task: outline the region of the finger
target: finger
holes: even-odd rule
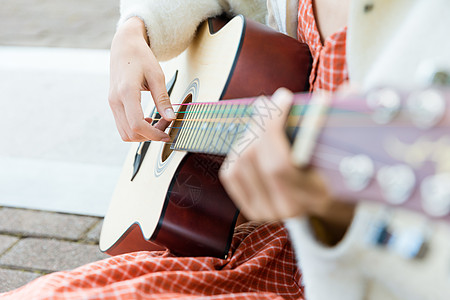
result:
[[[152,126],[145,120],[141,105],[140,104],[140,92],[136,93],[130,93],[127,95],[127,99],[124,103],[124,109],[128,125],[129,125],[130,131],[128,134],[133,141],[137,139],[141,136],[145,137],[147,140],[162,141],[170,141],[169,135],[164,132]]]
[[[245,174],[240,181],[240,184],[247,186],[247,193],[251,195],[247,198],[240,199],[241,205],[245,205],[247,210],[242,212],[246,215],[252,214],[254,220],[262,221],[273,220],[277,218],[274,204],[272,203],[273,199],[269,197],[270,193],[267,187],[266,178],[263,178],[262,173],[259,168],[255,155],[253,155],[241,160],[239,166],[245,170]]]
[[[293,93],[288,90],[289,89],[284,88],[280,88],[273,94],[272,99],[273,103],[281,110],[281,114],[274,116],[268,129],[279,132],[279,131],[284,129],[287,117],[288,117],[293,101]]]
[[[153,127],[159,130],[164,131],[168,128],[171,123],[171,122],[164,120],[166,119],[161,119],[156,122],[157,123],[152,125]],[[153,119],[148,117],[144,119],[150,124],[154,123],[153,122]]]
[[[235,169],[225,168],[221,167],[219,174],[219,177],[222,184],[227,193],[236,205],[243,213],[248,219],[252,219],[253,215],[248,215],[247,212],[252,211],[248,207],[249,203],[241,200],[247,198],[251,195],[247,191],[246,187],[240,184],[241,180],[240,177],[242,176],[239,171]]]
[[[123,141],[131,141],[130,138],[127,133],[126,128],[125,130],[126,122],[121,118],[120,113],[121,112],[113,111],[113,115],[115,120],[117,130],[118,130],[121,137]]]
[[[122,104],[114,104],[110,103],[110,106],[115,120],[116,126],[123,141],[129,142],[132,141],[144,141],[148,140],[145,137],[141,136],[136,136],[133,140],[130,136],[131,132],[132,132],[128,124],[128,120],[126,118],[125,112]]]
[[[222,184],[231,198],[247,218],[254,220],[263,220],[272,219],[271,210],[270,199],[267,198],[268,192],[263,183],[263,179],[260,177],[260,173],[255,165],[255,161],[251,159],[255,155],[251,154],[253,149],[248,149],[246,155],[238,159],[239,160],[229,162],[229,157],[225,160],[219,173]]]
[[[170,100],[165,84],[164,74],[159,64],[152,55],[151,59],[156,61],[152,61],[152,70],[150,75],[150,72],[146,72],[146,80],[149,86],[149,89],[152,95],[153,99],[158,111],[161,115],[166,121],[173,121],[176,117],[172,106]]]
[[[154,126],[156,128],[162,131],[166,130],[168,126],[169,126],[171,122],[168,121],[164,119],[160,119]]]

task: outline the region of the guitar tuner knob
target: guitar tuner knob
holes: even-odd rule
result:
[[[435,85],[446,86],[450,86],[450,74],[449,70],[437,70],[432,74],[431,79],[431,84]]]
[[[381,189],[386,201],[391,204],[398,205],[406,202],[411,195],[416,181],[415,175],[412,169],[408,165],[398,164],[400,165],[389,166],[385,166],[379,169],[376,179]]]
[[[428,89],[423,91],[412,93],[409,97],[407,101],[407,110],[409,114],[414,125],[415,125],[419,128],[428,129],[434,126],[442,120],[446,107],[445,99],[441,93],[434,89]]]
[[[392,121],[398,113],[400,109],[401,105],[401,98],[397,91],[390,88],[384,88],[369,92],[366,98],[367,104],[369,108],[373,110],[372,118],[376,123],[381,124],[386,124]]]
[[[423,258],[426,254],[429,247],[426,235],[422,228],[409,228],[400,231],[394,232],[391,238],[388,243],[387,247],[402,257],[406,259],[418,259]]]
[[[348,188],[353,191],[360,191],[367,187],[374,174],[374,164],[372,160],[366,155],[359,154],[361,155],[349,156],[342,159],[339,166],[339,170]]]
[[[426,177],[422,182],[420,189],[422,200],[422,206],[425,212],[434,217],[442,217],[450,213],[450,173],[443,173]]]
[[[392,234],[389,228],[389,223],[384,220],[377,220],[372,224],[366,237],[367,241],[370,245],[372,245],[380,247],[387,246],[392,236]]]

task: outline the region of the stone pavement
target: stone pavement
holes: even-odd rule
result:
[[[0,292],[4,292],[21,286],[34,279],[46,274],[57,271],[72,269],[87,263],[107,258],[106,254],[101,253],[97,245],[102,223],[101,218],[95,217],[47,212],[4,207],[0,207]]]

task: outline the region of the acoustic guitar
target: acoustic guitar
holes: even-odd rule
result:
[[[221,105],[217,111],[214,104],[222,102],[228,104],[230,99],[270,95],[278,88],[284,86],[295,92],[308,91],[311,58],[308,46],[288,36],[239,15],[229,21],[220,18],[210,19],[199,27],[195,38],[187,49],[179,56],[165,65],[166,78],[170,78],[167,85],[171,100],[177,113],[177,119],[167,131],[174,143],[148,142],[133,145],[127,157],[103,224],[100,240],[100,250],[112,255],[142,250],[159,250],[167,248],[177,255],[186,256],[205,256],[226,257],[239,212],[224,190],[218,179],[218,172],[228,145],[232,144],[234,137],[246,126],[227,127],[211,122],[196,122],[191,120],[193,111],[201,108],[203,117],[224,116],[227,109],[235,105]],[[243,109],[231,109],[225,114],[236,121]],[[161,118],[159,114],[150,108],[147,112],[155,119]],[[191,134],[185,134],[188,127]]]
[[[177,255],[226,257],[238,211],[221,186],[216,175],[224,156],[257,138],[247,132],[280,110],[270,101],[254,101],[256,95],[270,95],[281,85],[298,92],[307,89],[308,75],[311,61],[307,47],[295,40],[237,16],[219,30],[223,22],[213,19],[200,27],[197,37],[185,53],[176,59],[169,86],[172,101],[177,109],[177,119],[169,129],[172,143],[150,142],[133,145],[129,154],[103,226],[100,242],[101,250],[113,255],[132,251],[162,249],[167,248]],[[375,201],[417,212],[437,220],[450,221],[450,137],[447,129],[450,121],[448,89],[432,88],[406,92],[384,87],[363,95],[315,97],[305,93],[297,94],[286,125],[287,134],[293,145],[294,160],[299,166],[310,164],[318,169],[330,190],[337,198],[355,202],[362,200]],[[152,112],[153,118],[158,118],[157,112]]]

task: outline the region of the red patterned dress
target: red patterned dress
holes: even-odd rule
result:
[[[343,28],[326,38],[323,44],[321,38],[315,18],[312,0],[304,0],[299,2],[299,13],[297,35],[299,40],[309,45],[310,50],[313,58],[313,62],[312,71],[310,77],[310,83],[311,91],[319,89],[330,91],[334,91],[342,84],[348,80],[348,71],[346,61],[346,43],[347,27]]]
[[[186,258],[176,257],[167,252],[139,252],[118,256],[83,266],[71,271],[56,272],[39,278],[19,289],[0,295],[1,300],[19,299],[175,299],[303,299],[303,289],[301,285],[301,275],[295,263],[295,257],[289,241],[286,229],[280,223],[268,223],[264,224],[248,223],[236,228],[229,254],[227,260],[208,257]],[[299,15],[298,38],[309,45],[314,59],[312,73],[310,77],[311,90],[322,89],[333,91],[348,78],[345,57],[346,27],[331,36],[322,44],[313,13],[312,0],[301,0],[299,4]]]

